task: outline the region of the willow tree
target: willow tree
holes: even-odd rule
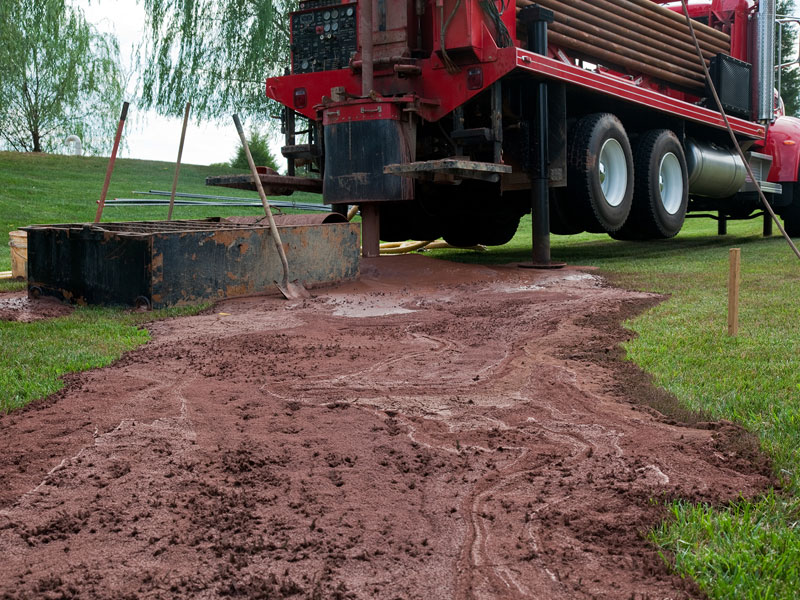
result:
[[[82,139],[84,148],[90,151],[104,151],[111,145],[121,102],[123,85],[119,66],[117,41],[112,37],[99,34],[86,21],[82,12],[63,0],[0,0],[0,135],[7,148],[19,151],[47,152],[62,146],[66,136],[74,133]]]
[[[290,0],[142,0],[147,15],[146,38],[141,56],[142,88],[142,102],[164,114],[180,114],[186,101],[192,102],[192,112],[196,117],[219,118],[236,111],[247,115],[265,117],[269,106],[265,93],[264,83],[267,76],[279,73],[287,63],[289,31],[287,18]]]

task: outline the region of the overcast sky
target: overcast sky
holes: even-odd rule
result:
[[[129,118],[126,122],[124,138],[128,147],[120,153],[121,157],[170,161],[176,161],[182,124],[182,116],[171,118],[162,117],[150,111],[138,111],[136,105],[135,90],[131,90],[129,99],[131,103]],[[101,31],[115,34],[119,42],[123,67],[131,72],[131,49],[143,38],[145,14],[142,6],[133,0],[73,0],[75,5],[83,10],[88,20]],[[186,136],[182,162],[188,164],[207,164],[228,161],[234,154],[240,142],[232,121],[229,125],[200,125],[190,121]],[[276,141],[273,145],[273,155],[279,156],[278,148],[280,144]]]

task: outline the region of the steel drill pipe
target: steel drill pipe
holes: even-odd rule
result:
[[[596,47],[622,57],[627,58],[676,75],[694,81],[696,85],[703,85],[703,75],[697,71],[679,68],[672,63],[656,58],[649,54],[634,50],[627,46],[612,42],[606,39],[555,22],[550,25],[550,31],[561,34],[565,36]]]
[[[680,15],[649,0],[609,0],[614,4],[631,12],[647,18],[654,22],[660,23],[673,31],[677,29],[689,36],[688,27]],[[713,28],[696,21],[695,32],[701,43],[711,46],[719,46],[723,48],[730,48],[730,36]]]
[[[621,0],[631,4],[635,4],[648,11],[653,10],[655,14],[670,20],[688,29],[684,16],[679,13],[666,8],[649,0]],[[692,23],[696,35],[703,37],[708,37],[715,38],[729,45],[731,36],[698,21]]]
[[[648,31],[662,35],[665,40],[670,41],[680,40],[684,48],[694,50],[693,43],[687,27],[676,26],[676,24],[664,19],[653,20],[652,8],[650,13],[641,7],[626,0],[595,0],[591,3],[579,0],[570,4],[590,14],[595,14],[629,29],[634,24],[641,26],[644,31]],[[730,41],[721,40],[714,38],[701,39],[701,49],[712,56],[719,52],[729,52]],[[517,0],[517,9],[533,4],[532,0]],[[651,7],[658,7],[663,10],[668,10],[653,3]],[[550,2],[541,2],[542,6]]]
[[[360,33],[361,55],[361,69],[362,97],[368,97],[374,86],[374,74],[373,70],[374,66],[373,23],[373,12],[372,1],[361,2],[359,7],[360,19],[359,27]]]
[[[629,37],[619,35],[607,29],[601,28],[580,20],[569,17],[558,11],[555,16],[554,30],[558,31],[561,28],[567,28],[579,32],[584,41],[602,40],[628,51],[651,57],[662,64],[649,63],[673,70],[677,73],[691,78],[695,76],[702,77],[702,69],[695,56],[694,61],[685,60],[673,54],[660,50],[653,44],[644,44],[636,41]],[[624,55],[629,55],[617,49],[600,45],[607,49],[617,51]],[[560,32],[568,34],[567,30]]]
[[[673,45],[687,53],[694,50],[688,36],[681,36],[679,32],[659,24],[654,25],[643,18],[633,14],[626,16],[621,16],[613,12],[606,10],[605,6],[597,6],[577,0],[573,2],[576,10],[595,16],[602,21],[618,25],[619,27],[629,31],[633,31],[632,27],[637,26],[642,31],[646,31],[654,37],[658,36],[664,43]],[[712,59],[721,49],[705,47],[701,48],[706,59]],[[543,0],[541,4],[555,11],[560,9],[548,0]],[[596,3],[601,4],[603,0],[596,0]],[[517,11],[521,10],[519,5]]]
[[[641,6],[622,0],[595,0],[590,4],[581,0],[577,0],[571,3],[575,8],[626,28],[631,29],[635,24],[641,26],[642,30],[651,32],[655,35],[660,34],[665,42],[679,45],[684,50],[694,50],[694,44],[686,26],[681,27],[669,21],[651,19],[654,9],[668,10],[647,0],[652,6],[650,12],[643,10]],[[711,58],[719,52],[730,53],[730,35],[727,42],[713,38],[707,41],[701,42],[701,47],[706,58]],[[517,0],[517,9],[534,4],[531,0]],[[544,0],[540,4],[551,9],[555,8],[551,2]]]
[[[556,32],[552,30],[548,35],[554,44],[572,49],[591,59],[598,59],[609,65],[619,66],[632,71],[649,75],[658,79],[669,82],[688,89],[696,89],[703,85],[696,80],[683,77],[624,56],[600,49],[590,43],[586,43]]]
[[[611,5],[611,10],[620,9],[639,16],[645,19],[647,23],[651,25],[660,24],[667,27],[669,31],[675,31],[676,26],[691,39],[687,26],[684,20],[679,14],[649,0],[605,0],[594,4]],[[698,22],[694,22],[695,32],[701,42],[716,46],[730,47],[730,35]],[[519,6],[534,3],[530,0],[517,0]]]
[[[622,19],[612,21],[607,13],[590,5],[582,6],[584,2],[573,2],[569,4],[559,0],[540,0],[539,4],[553,10],[558,18],[559,14],[579,20],[600,28],[604,28],[611,32],[642,44],[648,44],[665,53],[682,59],[693,66],[697,64],[697,57],[695,51],[691,44],[678,41],[673,38],[667,41],[657,38],[653,35],[646,35],[630,28],[630,23]]]
[[[653,35],[652,40],[656,40],[655,36],[659,36],[661,43],[669,47],[671,45],[682,52],[685,58],[689,53],[690,46],[688,42],[675,36],[675,31],[668,35],[665,31],[660,31],[633,21],[634,24],[641,25],[640,30],[648,32]],[[608,12],[603,9],[591,5],[586,9],[588,14],[590,11],[597,16],[601,26],[606,26],[609,24],[614,24],[623,29],[627,29],[628,33],[634,32],[631,29],[632,21]],[[708,48],[701,49],[707,62],[723,50]],[[549,0],[542,0],[541,5],[549,8],[558,14],[561,8]],[[578,8],[582,3],[578,1],[574,10],[580,11],[585,9]],[[523,32],[518,38],[524,40],[525,38]],[[647,37],[640,33],[638,35],[647,39]],[[520,33],[522,28],[517,28]],[[517,12],[522,9],[517,8]]]

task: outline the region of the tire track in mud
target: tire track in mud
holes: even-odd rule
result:
[[[11,598],[53,594],[104,597],[442,598],[562,598],[695,597],[698,590],[669,572],[640,534],[662,516],[652,499],[679,497],[714,502],[756,493],[769,483],[768,468],[725,448],[726,437],[739,434],[725,423],[700,429],[666,424],[638,405],[642,374],[621,367],[616,346],[626,335],[617,324],[657,299],[604,286],[596,277],[572,271],[546,276],[516,269],[458,266],[413,256],[365,262],[362,281],[324,290],[312,301],[289,305],[275,297],[227,301],[203,316],[152,324],[153,341],[111,367],[73,377],[67,390],[41,405],[0,420],[1,439],[40,457],[28,473],[0,454],[0,476],[10,491],[0,521],[0,546],[13,549],[12,559],[0,565],[0,594]],[[87,421],[98,424],[97,438],[85,430]]]

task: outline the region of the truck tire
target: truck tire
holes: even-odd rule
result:
[[[401,202],[385,202],[379,204],[380,216],[380,240],[388,242],[396,242],[410,240],[434,240],[441,237],[443,228],[440,218],[427,212],[418,200]]]
[[[549,205],[550,225],[550,233],[557,235],[572,235],[581,233],[585,230],[581,220],[571,213],[568,201],[567,188],[563,187],[551,188],[550,193]]]
[[[574,126],[571,132],[568,147],[568,191],[572,213],[581,220],[585,231],[600,233],[610,233],[618,231],[624,224],[631,210],[634,182],[634,174],[632,154],[628,137],[621,122],[611,113],[597,113],[582,118]]]
[[[494,215],[476,213],[474,216],[452,217],[445,228],[442,238],[449,244],[456,247],[470,247],[479,245],[490,246],[499,246],[508,243],[515,235],[519,226],[520,216],[502,212]]]
[[[611,237],[617,239],[663,239],[675,237],[684,224],[688,203],[688,179],[685,155],[680,141],[672,131],[666,129],[650,130],[642,135],[634,145],[634,159],[635,181],[633,201],[630,216],[621,230]]]
[[[800,181],[793,183],[792,198],[792,203],[788,206],[782,208],[780,214],[782,218],[785,231],[791,237],[800,237]]]
[[[502,195],[499,185],[475,181],[466,181],[458,186],[447,186],[440,189],[436,197],[437,206],[448,206],[444,221],[442,237],[449,244],[459,247],[469,247],[478,245],[497,246],[505,244],[513,238],[517,231],[521,216],[530,211],[530,192],[507,192]]]
[[[501,214],[489,220],[486,224],[480,236],[479,243],[486,246],[498,246],[503,245],[511,241],[516,234],[519,227],[520,217],[508,214]]]

